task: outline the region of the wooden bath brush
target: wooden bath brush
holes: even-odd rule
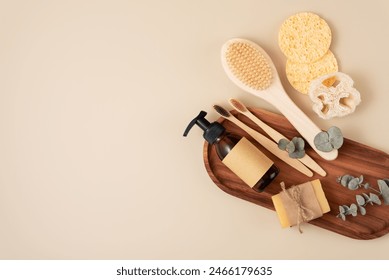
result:
[[[314,150],[323,158],[327,160],[333,160],[337,158],[338,153],[337,149],[330,152],[322,152],[316,149],[314,142],[314,138],[321,131],[296,105],[290,98],[284,90],[275,67],[269,55],[258,45],[248,40],[236,38],[228,41],[223,45],[221,54],[223,67],[229,78],[238,86],[244,90],[267,101],[278,109],[290,122]]]

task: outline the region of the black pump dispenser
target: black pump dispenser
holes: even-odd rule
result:
[[[187,135],[191,129],[195,124],[199,126],[204,132],[203,136],[205,140],[211,144],[213,144],[225,131],[225,129],[220,123],[216,122],[210,123],[205,117],[208,113],[204,111],[201,111],[198,116],[193,119],[188,125],[184,132],[183,136],[187,136]]]

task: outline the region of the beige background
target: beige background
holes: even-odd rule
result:
[[[231,37],[242,37],[256,41],[272,55],[286,89],[294,101],[323,129],[337,124],[347,137],[388,152],[389,134],[387,129],[389,94],[388,72],[389,58],[389,4],[386,0],[358,1],[297,1],[266,1],[254,0],[224,1],[148,1],[88,0],[56,1],[0,0],[0,258],[5,259],[85,259],[332,259],[389,258],[389,235],[370,241],[358,241],[309,225],[302,236],[294,229],[281,230],[275,213],[225,194],[214,185],[204,169],[202,158],[203,141],[200,130],[192,130],[188,138],[181,137],[185,126],[201,109],[209,111],[209,120],[217,117],[211,110],[213,102],[227,106],[227,98],[238,97],[250,105],[276,111],[272,106],[242,91],[230,82],[221,68],[219,51],[222,44]],[[338,59],[341,70],[353,77],[363,100],[354,115],[329,121],[321,120],[313,113],[309,99],[293,90],[283,75],[285,59],[277,45],[277,33],[281,22],[293,13],[311,10],[326,19],[333,32],[332,50]]]

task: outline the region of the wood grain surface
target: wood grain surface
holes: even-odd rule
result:
[[[311,147],[306,147],[306,152],[316,161],[320,164],[327,173],[325,178],[316,173],[310,178],[298,172],[274,156],[258,144],[245,132],[230,122],[221,118],[217,120],[224,125],[228,131],[246,137],[251,141],[270,158],[274,161],[281,171],[276,179],[260,194],[247,186],[220,161],[213,146],[204,143],[204,161],[207,172],[216,185],[225,192],[239,198],[249,201],[266,208],[275,210],[270,196],[281,192],[280,182],[284,181],[287,187],[316,179],[320,179],[325,193],[330,205],[331,211],[309,223],[351,238],[367,240],[382,236],[389,232],[389,206],[383,205],[366,205],[367,214],[365,216],[359,215],[355,217],[350,216],[344,221],[336,217],[339,212],[339,205],[356,203],[355,195],[369,191],[362,188],[355,191],[351,191],[337,183],[337,177],[347,174],[356,176],[364,175],[365,181],[370,183],[374,189],[378,189],[377,179],[389,178],[389,155],[381,151],[346,138],[343,145],[339,151],[338,159],[331,161],[326,161],[316,154]],[[290,139],[300,135],[283,116],[260,109],[249,108],[251,112],[263,121]],[[230,112],[239,119],[254,129],[264,134],[266,134],[248,118],[234,110]],[[275,214],[275,219],[279,220]]]

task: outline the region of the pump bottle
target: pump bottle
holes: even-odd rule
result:
[[[184,132],[184,136],[186,136],[194,125],[198,125],[204,132],[203,137],[210,144],[215,146],[216,152],[221,161],[234,173],[239,177],[250,187],[256,191],[261,192],[272,182],[279,172],[278,167],[264,154],[253,144],[246,138],[228,132],[223,125],[217,122],[210,123],[205,117],[207,113],[205,111],[201,111],[198,116],[191,121]]]

